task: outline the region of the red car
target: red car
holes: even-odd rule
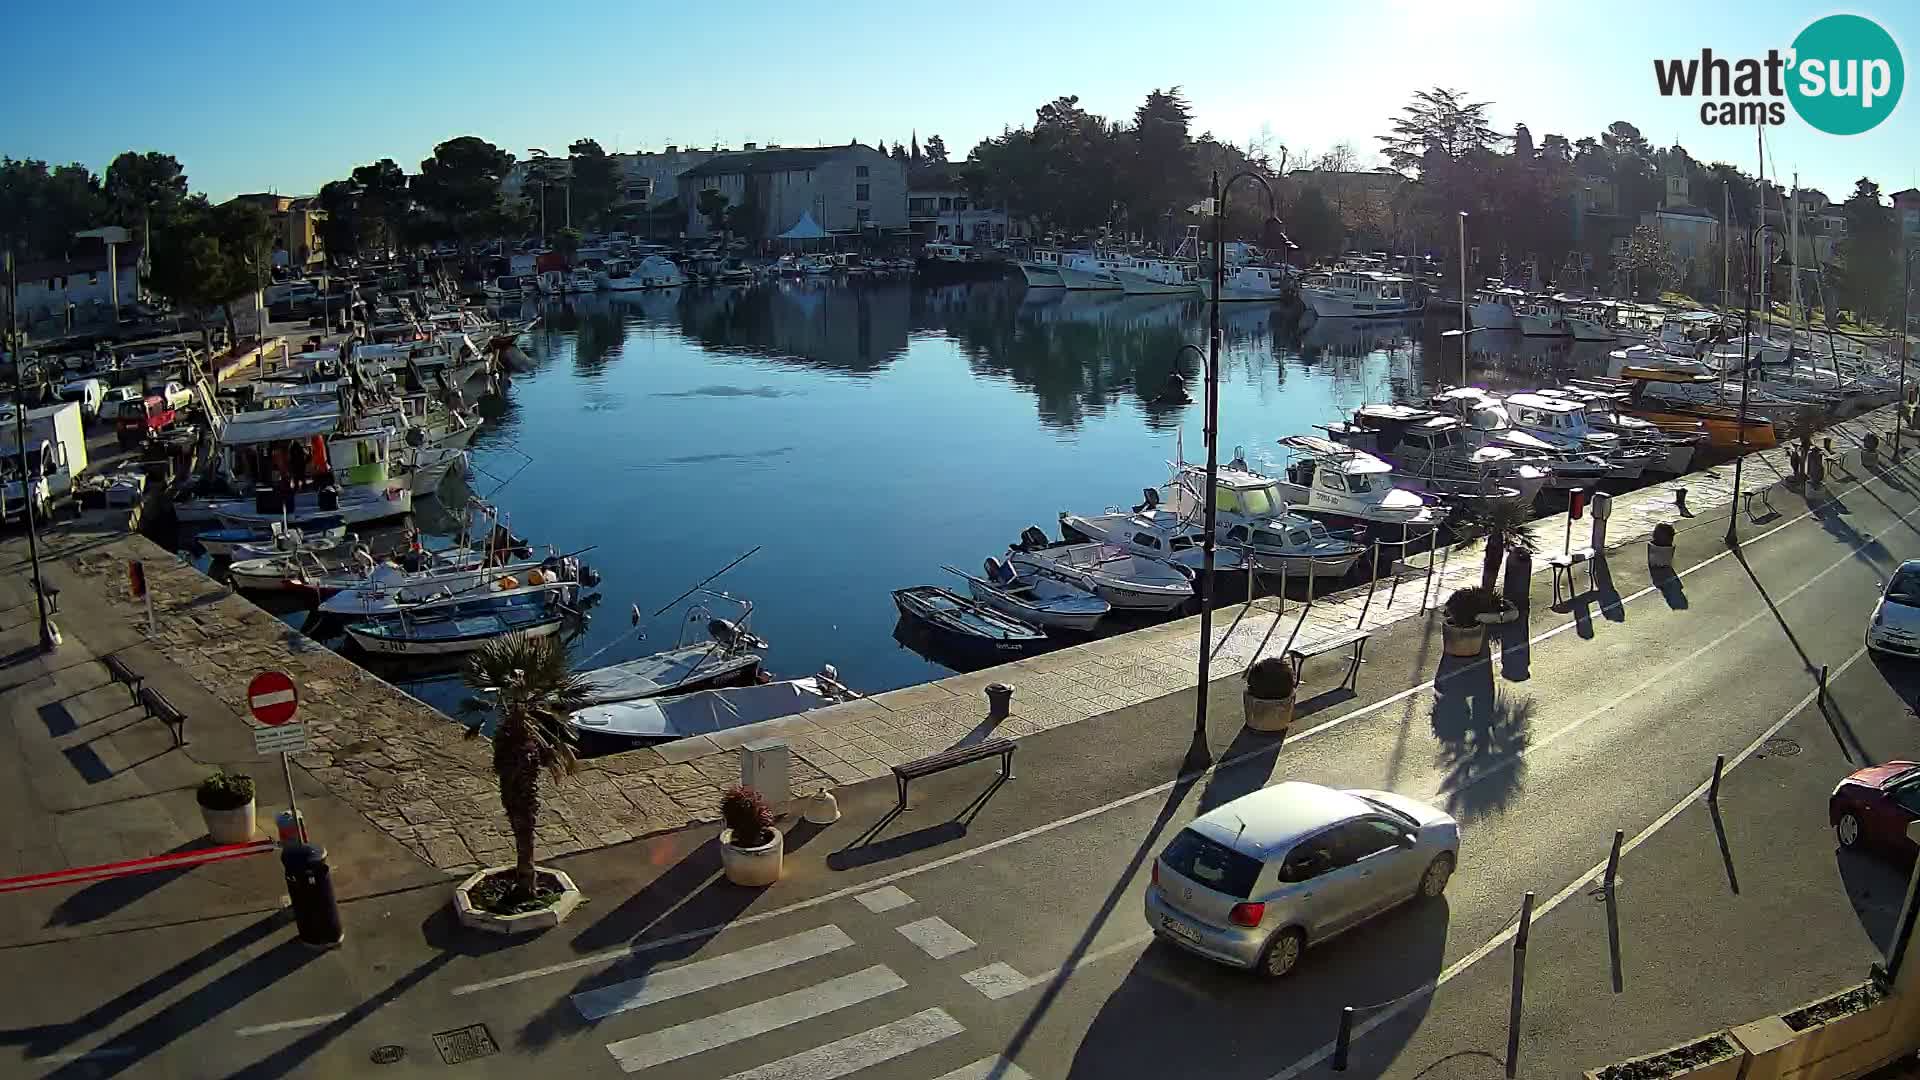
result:
[[[1908,856],[1916,854],[1916,845],[1909,837],[1909,827],[1920,818],[1920,765],[1910,761],[1893,761],[1855,771],[1838,785],[1830,798],[1830,819],[1840,846],[1846,849],[1866,848]]]

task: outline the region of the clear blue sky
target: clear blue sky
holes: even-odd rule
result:
[[[1348,141],[1371,165],[1377,135],[1414,89],[1445,84],[1491,102],[1495,127],[1582,137],[1625,118],[1659,146],[1678,141],[1697,157],[1755,167],[1754,131],[1702,127],[1695,102],[1661,99],[1653,87],[1653,57],[1696,55],[1703,45],[1733,58],[1785,47],[1812,18],[1844,9],[1875,18],[1901,42],[1910,68],[1920,57],[1920,3],[1873,0],[1843,8],[1776,2],[1544,2],[1305,4],[1208,5],[1106,0],[1097,6],[985,0],[934,5],[858,0],[803,5],[754,1],[714,6],[662,2],[341,0],[311,7],[203,0],[181,8],[137,0],[20,4],[6,15],[9,107],[0,112],[0,153],[103,167],[120,149],[160,149],[180,157],[195,188],[218,198],[255,189],[307,194],[359,164],[390,156],[412,171],[438,140],[475,133],[517,153],[593,136],[611,151],[750,141],[803,145],[943,135],[955,157],[1057,95],[1076,93],[1094,112],[1125,116],[1152,86],[1182,85],[1201,129],[1240,143],[1265,136],[1301,155]],[[1910,87],[1894,117],[1863,136],[1824,136],[1793,118],[1769,132],[1770,165],[1842,199],[1856,177],[1869,174],[1888,192],[1920,183],[1920,91]]]

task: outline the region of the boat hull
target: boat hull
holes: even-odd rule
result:
[[[505,635],[499,632],[430,639],[415,639],[392,637],[370,632],[358,626],[348,626],[346,635],[359,647],[369,653],[384,656],[446,656],[472,652]],[[518,626],[507,632],[521,634],[529,638],[546,638],[558,632],[564,621],[562,616],[555,615],[539,622]]]
[[[1119,278],[1123,291],[1128,295],[1192,295],[1196,290],[1195,284],[1184,282],[1163,282],[1137,274],[1122,272],[1115,275]]]
[[[1475,328],[1491,330],[1509,330],[1517,328],[1517,320],[1511,308],[1503,304],[1484,303],[1469,305],[1469,318],[1471,325]]]
[[[1052,268],[1029,262],[1022,262],[1017,265],[1028,288],[1063,288],[1064,284],[1058,271]]]
[[[1074,291],[1120,291],[1123,287],[1118,278],[1111,273],[1086,271],[1062,266],[1057,272],[1065,288]]]
[[[1564,322],[1536,315],[1519,315],[1517,319],[1518,327],[1523,336],[1534,337],[1566,338],[1571,336],[1571,331]]]
[[[1319,290],[1304,288],[1300,290],[1302,297],[1319,318],[1401,318],[1422,314],[1422,308],[1410,301],[1358,301]]]

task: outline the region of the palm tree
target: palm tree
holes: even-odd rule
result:
[[[1502,562],[1509,546],[1532,551],[1532,539],[1527,530],[1532,520],[1531,509],[1509,498],[1483,501],[1462,515],[1465,523],[1480,527],[1486,531],[1482,585],[1491,590],[1498,584]]]
[[[516,856],[514,898],[525,900],[535,895],[535,837],[540,804],[541,772],[546,770],[557,784],[577,767],[567,715],[587,705],[586,685],[572,670],[567,648],[558,638],[532,638],[517,633],[491,642],[470,659],[463,673],[466,684],[491,700],[469,699],[465,708],[470,714],[493,706],[493,770],[498,780],[501,802],[514,837]],[[481,733],[477,723],[467,728],[470,737]]]

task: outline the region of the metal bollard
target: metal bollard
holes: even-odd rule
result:
[[[1342,1009],[1331,1069],[1337,1072],[1343,1072],[1347,1070],[1355,1009],[1348,1005]]]
[[[1820,706],[1824,708],[1828,698],[1828,683],[1829,669],[1828,665],[1822,664],[1819,672],[1818,697]]]
[[[1505,1075],[1511,1080],[1516,1076],[1524,993],[1524,982],[1526,959],[1535,894],[1530,890],[1524,896],[1514,944],[1514,965],[1511,987],[1510,1008]]]
[[[988,721],[997,721],[1006,719],[1010,714],[1010,702],[1015,690],[1013,685],[1002,682],[995,682],[985,687],[984,691],[988,701]]]
[[[1616,830],[1605,874],[1603,888],[1610,895],[1613,891],[1624,838],[1624,831]]]
[[[1725,761],[1725,755],[1716,755],[1713,771],[1707,798],[1709,803],[1717,806],[1717,794],[1721,782]]]
[[[299,941],[312,946],[328,947],[340,944],[344,934],[324,849],[312,844],[294,844],[284,849],[281,854],[289,897],[296,921]]]
[[[1687,497],[1688,489],[1685,487],[1675,487],[1674,492],[1675,502],[1677,510],[1684,516],[1687,512]]]

